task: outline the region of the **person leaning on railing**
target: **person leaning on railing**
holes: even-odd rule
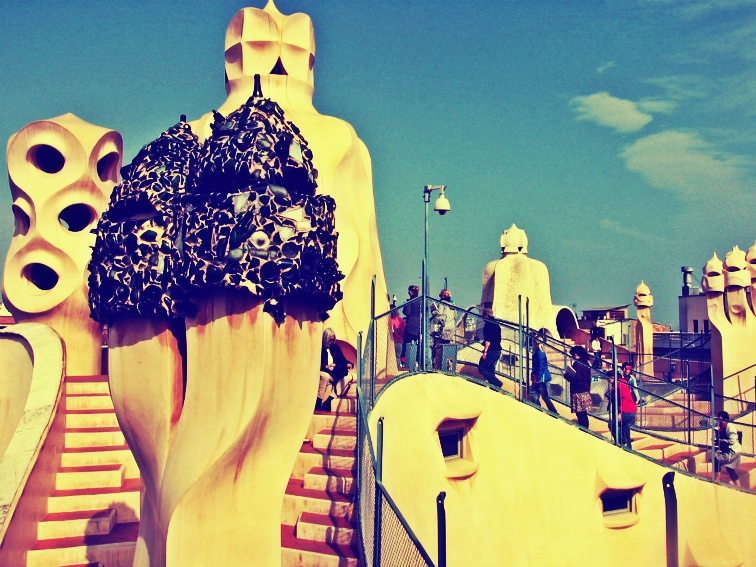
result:
[[[739,486],[739,476],[737,470],[740,464],[740,453],[742,449],[737,432],[730,421],[729,413],[725,411],[718,412],[719,424],[717,432],[718,449],[714,460],[715,464],[715,472],[718,473],[723,465],[734,485]]]
[[[573,347],[570,351],[570,355],[576,359],[573,365],[564,375],[565,379],[570,383],[571,403],[571,411],[576,414],[578,425],[589,429],[588,410],[592,405],[592,401],[590,393],[591,379],[590,356],[585,348],[579,345]]]
[[[444,358],[444,345],[450,345],[455,338],[456,330],[456,320],[454,308],[450,305],[451,299],[451,292],[447,289],[442,289],[438,297],[442,303],[431,303],[430,307],[431,317],[431,336],[433,340],[433,369],[443,369]]]
[[[420,337],[422,304],[420,300],[404,305],[402,312],[406,321],[403,337],[403,344],[401,358],[406,360],[406,364],[410,372],[416,371],[419,358],[418,347]],[[418,297],[420,288],[414,284],[408,287],[408,301]],[[413,347],[408,350],[408,346]]]

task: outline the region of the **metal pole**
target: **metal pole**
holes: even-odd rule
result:
[[[374,541],[373,566],[381,566],[381,544],[382,502],[383,498],[382,491],[382,470],[383,448],[383,425],[384,417],[379,417],[377,425],[377,448],[375,477],[376,483],[375,498],[376,498],[374,514]]]
[[[519,386],[518,393],[518,399],[522,400],[522,392],[523,382],[522,378],[523,370],[523,345],[522,328],[523,324],[522,317],[522,296],[518,294],[518,382]]]
[[[711,478],[712,482],[716,482],[717,473],[715,471],[716,444],[715,439],[716,429],[717,425],[715,419],[715,389],[713,367],[713,363],[710,367],[710,414],[711,436],[711,453],[712,473]]]
[[[619,414],[619,381],[616,370],[617,354],[614,336],[611,336],[612,350],[612,377],[614,386],[613,393],[613,410],[612,417],[614,429],[614,440],[616,445],[619,445],[619,439],[620,435],[618,418]]]
[[[376,388],[375,377],[376,376],[375,367],[374,346],[376,342],[376,335],[377,327],[375,317],[375,309],[376,277],[373,276],[371,287],[371,331],[370,352],[370,362],[368,371],[370,372],[370,392],[368,393],[369,407],[371,411],[374,405]]]
[[[438,552],[437,567],[446,567],[446,520],[444,502],[446,495],[443,491],[438,494],[436,501],[437,506],[438,528]]]
[[[429,293],[429,289],[428,274],[429,270],[428,266],[429,262],[428,245],[428,233],[429,229],[428,214],[431,191],[425,186],[423,190],[424,210],[424,248],[422,282],[422,292],[423,296],[422,301],[422,332],[421,353],[421,365],[420,367],[423,372],[427,371],[426,358],[426,351],[428,343],[427,328],[427,297]]]
[[[423,264],[423,274],[424,278],[423,283],[423,290],[421,310],[421,344],[419,345],[420,369],[424,372],[427,370],[426,365],[426,350],[428,341],[427,300],[427,295],[425,292],[426,288],[427,266],[424,259]]]
[[[364,429],[365,425],[362,421],[363,412],[362,411],[361,402],[364,401],[364,395],[362,391],[362,387],[363,383],[362,379],[363,363],[362,357],[363,339],[363,333],[360,331],[357,338],[357,370],[357,384],[358,388],[357,423],[357,491],[358,499],[361,494],[361,486],[363,461]]]
[[[692,434],[691,432],[692,408],[691,398],[690,381],[690,362],[688,359],[686,362],[686,377],[687,407],[688,411],[687,434],[687,439],[689,446],[691,443],[691,438]]]
[[[664,475],[662,481],[665,500],[666,532],[666,549],[667,567],[678,567],[678,550],[679,546],[678,541],[678,525],[677,502],[674,480],[675,473],[671,471]]]
[[[526,343],[525,352],[525,365],[526,367],[524,379],[524,384],[526,388],[528,388],[531,372],[531,336],[530,332],[529,309],[529,295],[526,299],[526,323],[525,327],[526,331],[525,339]]]

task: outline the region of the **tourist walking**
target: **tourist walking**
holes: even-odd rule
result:
[[[592,405],[592,401],[590,391],[591,379],[590,356],[584,347],[577,345],[570,350],[570,354],[575,360],[570,371],[566,372],[564,377],[570,383],[571,401],[571,411],[576,414],[578,424],[585,428],[589,428],[588,410]]]
[[[553,413],[557,413],[553,403],[549,396],[548,390],[552,377],[548,367],[548,361],[546,353],[537,339],[533,341],[532,364],[532,382],[529,395],[532,402],[537,405],[540,405],[539,397],[543,400],[548,410]]]

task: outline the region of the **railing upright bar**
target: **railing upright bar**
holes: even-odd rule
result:
[[[614,386],[612,395],[613,399],[613,409],[611,419],[612,417],[614,432],[614,441],[615,445],[619,445],[619,440],[620,436],[618,415],[619,417],[619,388],[617,372],[617,351],[614,336],[611,336],[612,352],[612,378]]]
[[[688,359],[686,367],[686,392],[688,413],[687,428],[687,440],[688,444],[691,444],[692,430],[692,401],[690,387],[690,362]]]
[[[423,286],[421,324],[421,331],[422,339],[420,347],[421,359],[420,368],[424,373],[428,370],[426,362],[427,357],[426,352],[428,345],[428,325],[427,316],[428,310],[427,295],[428,285],[426,281],[426,271],[427,267],[424,259],[423,261],[422,280]],[[426,223],[427,221],[427,213],[426,215]]]
[[[374,275],[372,279],[371,288],[371,338],[369,346],[370,348],[370,383],[369,406],[368,411],[372,411],[375,401],[375,392],[376,388],[375,379],[375,348],[377,328],[376,315],[376,276]]]
[[[523,338],[522,334],[523,330],[522,305],[522,295],[518,295],[518,385],[519,383],[518,392],[518,399],[523,400],[522,392],[523,386]]]
[[[380,567],[381,563],[382,499],[383,499],[382,484],[383,437],[383,427],[384,417],[379,417],[377,425],[377,446],[375,480],[375,499],[374,522],[374,544],[373,563],[374,567]]]
[[[357,376],[358,405],[357,410],[357,444],[356,442],[358,471],[356,481],[358,498],[362,494],[361,489],[362,474],[363,440],[363,433],[362,412],[359,406],[359,400],[362,396],[363,348],[363,334],[360,330],[357,337],[357,366],[356,370]]]
[[[531,337],[530,328],[529,305],[529,297],[526,297],[526,323],[525,328],[526,332],[525,339],[526,343],[525,346],[525,368],[524,385],[527,389],[531,374]]]
[[[715,419],[715,388],[713,367],[713,363],[710,367],[710,415],[711,437],[711,458],[712,468],[711,481],[716,482],[717,473],[716,472],[716,442],[715,438],[717,425]]]
[[[442,491],[438,495],[436,501],[437,507],[438,529],[438,550],[437,567],[446,567],[446,519],[444,502],[447,493]]]

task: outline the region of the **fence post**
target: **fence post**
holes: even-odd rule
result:
[[[375,493],[374,528],[374,542],[373,565],[379,567],[381,563],[382,501],[383,501],[382,488],[382,471],[383,449],[383,427],[384,417],[379,417],[377,425],[377,449],[375,478],[376,482]]]
[[[371,284],[371,308],[370,306],[371,320],[370,324],[372,338],[369,345],[370,349],[370,365],[369,369],[370,375],[370,392],[368,398],[369,402],[369,406],[368,410],[371,411],[373,407],[375,398],[375,366],[374,347],[376,340],[376,335],[377,329],[375,317],[375,304],[376,282],[376,278],[374,274]]]
[[[715,389],[713,369],[713,363],[710,367],[710,415],[711,437],[711,458],[712,468],[711,481],[716,482],[717,473],[715,472],[716,466],[716,446],[715,437],[717,424],[715,420]]]
[[[522,329],[523,325],[522,316],[522,295],[518,295],[518,385],[519,383],[518,392],[518,399],[522,401],[523,397],[522,395],[523,383],[522,377],[523,371],[523,344]]]
[[[357,441],[356,445],[357,453],[357,476],[356,480],[357,486],[357,496],[359,500],[361,493],[362,470],[363,456],[363,449],[364,439],[363,437],[364,423],[362,423],[362,412],[361,401],[365,399],[362,391],[363,353],[363,334],[360,330],[357,337],[357,370],[357,389],[358,393],[357,400]]]
[[[619,416],[619,388],[617,372],[617,351],[613,334],[611,337],[612,349],[612,382],[614,386],[612,395],[613,399],[613,405],[612,418],[614,430],[614,441],[615,445],[620,445],[619,440],[620,436],[618,414]]]
[[[437,567],[446,567],[446,520],[444,502],[447,493],[442,491],[438,495],[436,501],[437,506],[438,530],[438,550]]]
[[[531,335],[530,330],[529,307],[529,295],[526,299],[526,323],[525,327],[526,331],[525,340],[525,374],[523,382],[525,389],[529,388],[529,383],[531,372]]]
[[[667,567],[678,567],[678,528],[677,501],[674,480],[675,473],[671,471],[664,475],[662,481],[665,500],[666,530],[666,549]]]
[[[686,362],[686,381],[687,385],[686,389],[687,393],[687,407],[688,411],[687,430],[687,440],[689,445],[691,444],[692,430],[692,401],[690,386],[690,362],[688,359]]]
[[[422,290],[423,296],[422,294],[421,335],[421,344],[419,349],[421,358],[420,368],[423,372],[427,372],[426,357],[426,351],[428,344],[428,325],[427,316],[428,312],[427,293],[427,282],[425,281],[426,273],[426,265],[424,259],[423,264],[423,277],[422,282],[423,286]]]

